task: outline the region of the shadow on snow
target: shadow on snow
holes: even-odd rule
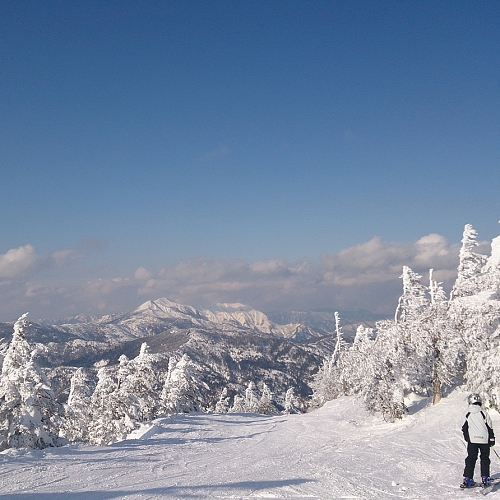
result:
[[[75,492],[74,491],[57,493],[51,492],[29,492],[0,494],[0,498],[19,500],[46,500],[49,495],[51,500],[65,500],[69,498],[76,500],[94,500],[98,498],[103,500],[119,498],[125,498],[128,496],[145,494],[150,495],[174,496],[177,498],[200,498],[200,494],[207,491],[223,489],[239,489],[252,491],[298,485],[309,482],[313,482],[316,480],[296,478],[296,479],[265,481],[246,481],[212,485],[199,485],[177,486],[153,488],[142,490],[124,490],[104,491],[100,490]]]

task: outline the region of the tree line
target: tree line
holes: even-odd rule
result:
[[[489,406],[499,410],[500,394],[500,236],[492,240],[490,257],[476,252],[478,232],[469,223],[464,228],[456,281],[448,298],[442,286],[433,277],[433,269],[429,270],[429,285],[422,285],[420,276],[407,266],[403,267],[402,278],[403,292],[399,299],[393,319],[376,322],[375,328],[358,327],[352,346],[345,343],[337,320],[337,346],[331,358],[325,361],[314,381],[313,405],[318,406],[341,395],[358,395],[369,410],[380,413],[388,420],[401,419],[406,411],[404,400],[409,393],[433,397],[433,403],[439,403],[444,388],[460,385],[471,391],[481,393]]]

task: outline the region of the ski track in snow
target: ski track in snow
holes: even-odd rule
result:
[[[81,444],[43,450],[8,450],[0,454],[0,500],[64,500],[151,499],[271,499],[282,498],[305,499],[462,499],[480,494],[480,489],[459,490],[466,449],[460,430],[466,406],[464,393],[455,391],[438,405],[420,410],[395,423],[385,423],[379,417],[368,415],[354,398],[341,398],[310,414],[269,417],[259,415],[227,414],[204,414],[178,415],[158,420],[136,433],[136,437],[107,447],[93,447]],[[492,452],[492,475],[499,478],[500,460]],[[491,411],[494,426],[500,433],[500,415]],[[488,498],[500,498],[500,492],[493,491]]]

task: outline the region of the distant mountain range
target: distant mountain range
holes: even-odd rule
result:
[[[236,392],[251,380],[257,383],[264,381],[280,394],[292,385],[303,396],[309,395],[311,378],[321,365],[324,358],[330,355],[335,344],[333,311],[274,313],[265,314],[243,304],[219,304],[213,309],[199,309],[160,298],[153,301],[148,301],[129,313],[94,317],[82,314],[66,318],[53,324],[46,321],[31,324],[28,341],[44,345],[39,351],[38,362],[49,370],[53,386],[63,394],[69,386],[69,378],[76,367],[81,366],[89,368],[103,364],[115,364],[122,353],[131,358],[137,355],[143,341],[149,345],[152,353],[158,354],[160,369],[165,369],[169,356],[187,354],[198,366],[215,397],[226,385]],[[363,310],[344,314],[343,329],[347,337],[352,336],[358,324],[371,326],[379,317]],[[0,327],[0,353],[6,349],[12,335],[12,325],[3,323]]]
[[[243,304],[235,303],[228,303],[217,304],[213,309],[197,309],[191,306],[173,302],[166,298],[160,298],[153,301],[147,301],[131,312],[99,317],[83,314],[72,316],[53,322],[46,320],[39,322],[45,327],[57,337],[58,332],[87,340],[102,341],[124,341],[161,333],[171,328],[202,328],[212,330],[241,328],[286,338],[299,342],[332,334],[335,330],[334,310],[299,311],[263,313]],[[376,321],[387,317],[362,310],[340,311],[341,325],[345,334],[350,337],[359,325],[373,326]]]

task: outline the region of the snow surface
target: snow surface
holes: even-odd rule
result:
[[[232,499],[279,498],[312,499],[449,499],[472,497],[481,492],[479,488],[463,491],[459,489],[465,455],[465,446],[460,429],[466,406],[466,394],[457,390],[433,407],[428,400],[413,399],[409,416],[395,423],[384,422],[380,417],[367,414],[356,399],[349,397],[329,402],[323,408],[307,414],[270,417],[252,414],[191,414],[159,419],[137,431],[131,439],[106,447],[75,445],[43,450],[7,450],[0,454],[0,499],[51,500],[153,499],[168,498]],[[500,477],[500,461],[492,452],[492,477]],[[500,435],[500,414],[491,411],[494,426]],[[500,492],[494,491],[488,497],[500,499]]]

